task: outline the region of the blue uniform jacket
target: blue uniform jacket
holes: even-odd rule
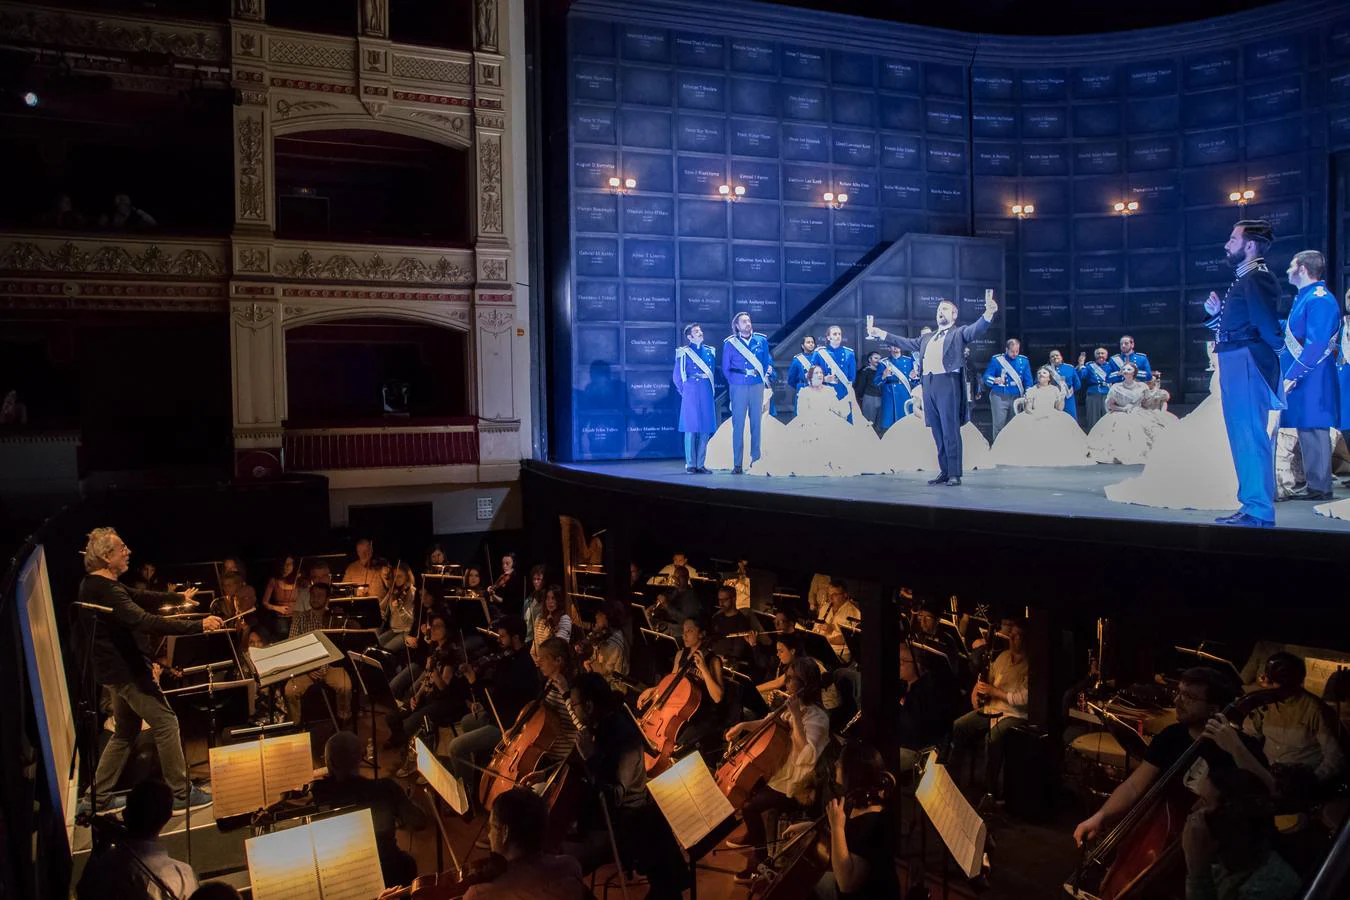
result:
[[[1295,384],[1287,393],[1287,406],[1281,416],[1281,427],[1318,428],[1332,427],[1338,424],[1340,402],[1335,350],[1340,326],[1340,316],[1336,298],[1326,288],[1324,282],[1318,281],[1299,290],[1286,323],[1285,344],[1279,355],[1283,381],[1291,381]]]
[[[1279,394],[1279,365],[1278,348],[1283,344],[1283,337],[1278,325],[1276,310],[1280,289],[1277,280],[1259,257],[1238,267],[1235,279],[1223,297],[1218,313],[1207,319],[1204,325],[1215,333],[1215,351],[1218,355],[1246,348],[1251,354],[1254,362],[1271,392]]]
[[[1009,377],[1004,385],[995,384],[996,377],[1008,374],[999,359],[1008,359],[1006,354],[998,354],[992,357],[983,377],[989,393],[1013,396],[1020,396],[1035,383],[1030,364],[1025,356],[1020,354],[1009,361],[1022,380],[1021,388]]]
[[[1065,398],[1064,412],[1076,418],[1076,400],[1075,393],[1081,386],[1077,369],[1068,363],[1060,363],[1056,368],[1060,377],[1063,381],[1062,388],[1066,391]]]
[[[1122,354],[1118,352],[1109,357],[1107,365],[1108,384],[1123,383],[1123,369],[1126,363],[1132,363],[1137,367],[1136,380],[1142,383],[1147,383],[1152,377],[1151,365],[1146,355],[1138,352],[1127,354]]]
[[[1109,359],[1106,364],[1098,364],[1093,359],[1076,369],[1080,384],[1085,387],[1087,394],[1097,394],[1104,395],[1109,392],[1108,369],[1110,364]]]
[[[845,398],[848,394],[849,388],[857,377],[857,361],[853,350],[842,345],[837,349],[831,349],[828,344],[818,347],[812,358],[812,363],[821,366],[826,376],[832,375],[834,371],[823,356],[827,354],[833,358],[846,378],[846,381],[839,381],[832,385],[838,398]]]
[[[672,377],[675,386],[681,397],[678,431],[690,433],[711,433],[716,430],[717,420],[713,381],[692,361],[682,352],[677,352]],[[705,343],[695,348],[691,344],[682,349],[695,353],[703,360],[711,372],[715,373],[717,361],[714,350]]]
[[[881,407],[878,416],[878,424],[882,431],[906,415],[905,404],[911,397],[911,391],[915,382],[914,373],[917,364],[911,357],[903,356],[884,358],[878,365],[873,382],[881,387]],[[888,363],[893,364],[903,373],[903,377],[897,376]]]
[[[807,385],[807,378],[811,364],[811,360],[814,355],[808,356],[802,351],[793,356],[787,377],[787,384],[793,390],[794,394]]]
[[[736,333],[724,338],[721,363],[722,371],[729,385],[764,384],[758,372],[735,345],[747,346],[751,353],[761,364],[767,382],[773,383],[776,379],[768,342],[766,336],[754,331],[748,341],[743,340]]]

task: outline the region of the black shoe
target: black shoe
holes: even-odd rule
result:
[[[947,483],[949,479],[947,475],[938,475],[940,476],[928,480],[927,484],[931,486],[943,484]]]
[[[732,475],[739,475],[743,474],[743,468],[740,466],[735,466],[732,471]]]
[[[711,474],[711,470],[705,467],[699,467],[695,469],[695,473],[702,474]]]
[[[962,483],[962,479],[959,477],[954,477],[949,479],[945,482],[946,486],[960,486]]]
[[[1332,492],[1305,491],[1293,494],[1290,499],[1305,501],[1330,501],[1334,499]]]
[[[688,466],[685,468],[686,474],[695,474],[699,471],[697,467],[690,467]]]
[[[1275,524],[1273,521],[1269,521],[1261,520],[1244,513],[1239,513],[1235,515],[1219,519],[1216,519],[1216,523],[1233,526],[1256,528],[1273,528]]]

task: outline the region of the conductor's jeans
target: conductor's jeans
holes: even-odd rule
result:
[[[1003,762],[1002,742],[1007,732],[1015,723],[1025,721],[1016,716],[1004,715],[994,720],[973,710],[954,721],[952,733],[953,742],[956,747],[968,748],[972,754],[978,754],[980,742],[984,742],[986,749],[985,790],[996,798],[1002,798],[999,783]]]
[[[143,680],[107,686],[111,693],[114,722],[113,736],[101,753],[94,778],[95,790],[100,807],[104,806],[110,793],[114,788],[130,755],[133,743],[142,730],[142,721],[148,724],[155,741],[164,781],[172,790],[177,800],[188,797],[188,780],[177,718],[157,684],[147,679]]]

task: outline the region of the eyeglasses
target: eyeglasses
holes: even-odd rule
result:
[[[1202,703],[1207,702],[1207,698],[1203,697],[1198,697],[1192,694],[1187,693],[1184,691],[1178,690],[1174,696],[1174,700],[1184,700],[1190,703]]]

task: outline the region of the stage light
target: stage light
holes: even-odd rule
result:
[[[1241,191],[1234,191],[1229,194],[1229,200],[1243,206],[1255,198],[1255,191],[1249,189],[1245,189]]]
[[[1123,215],[1128,215],[1139,210],[1139,206],[1138,201],[1121,202],[1119,201],[1114,204],[1113,209],[1116,213]]]
[[[632,190],[636,188],[637,182],[635,178],[630,177],[625,179],[624,185],[626,190]]]
[[[608,179],[608,185],[611,190],[621,193],[631,191],[636,188],[637,183],[635,178],[629,177],[622,179],[616,176],[613,176]]]
[[[40,102],[40,96],[34,92],[30,91],[24,94],[22,98],[25,105],[30,108],[36,108]]]
[[[730,202],[738,200],[745,195],[747,189],[742,185],[737,185],[733,187],[730,183],[719,184],[718,191],[719,195],[724,199]]]
[[[825,192],[822,196],[823,201],[832,208],[840,208],[848,202],[849,196],[847,193]]]
[[[1011,207],[1011,213],[1019,219],[1023,219],[1033,214],[1035,210],[1034,204],[1016,204]]]

